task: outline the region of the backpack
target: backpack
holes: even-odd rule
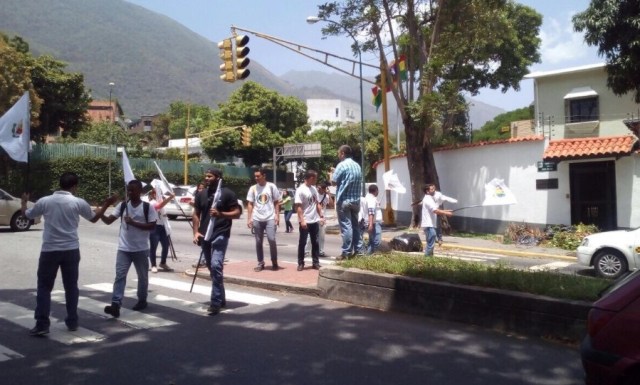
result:
[[[146,223],[148,223],[148,217],[149,209],[150,205],[149,202],[142,201],[145,220]],[[123,214],[126,208],[126,201],[122,201],[120,207],[120,218],[122,219]]]

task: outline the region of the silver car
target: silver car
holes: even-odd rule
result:
[[[619,277],[630,270],[635,270],[640,262],[640,228],[631,230],[622,230],[610,231],[588,235],[583,239],[581,244],[577,249],[577,259],[580,264],[586,266],[593,266],[597,276],[601,277],[614,279]]]
[[[0,188],[0,226],[10,226],[12,231],[25,231],[29,229],[32,224],[40,223],[42,217],[37,217],[31,221],[21,213],[21,199],[13,196]],[[34,206],[34,203],[28,202],[26,207],[30,208]]]

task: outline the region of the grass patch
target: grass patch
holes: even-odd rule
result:
[[[355,258],[340,262],[339,266],[347,268],[357,268],[375,272],[392,274],[452,283],[507,290],[547,296],[560,299],[592,301],[596,300],[600,292],[612,282],[603,279],[541,271],[534,272],[519,270],[504,264],[490,265],[463,261],[446,258],[430,258],[400,253],[396,254],[384,254]]]

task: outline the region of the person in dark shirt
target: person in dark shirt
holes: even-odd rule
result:
[[[231,190],[223,186],[222,172],[217,169],[208,169],[205,175],[205,180],[208,185],[206,189],[197,194],[194,206],[193,221],[194,236],[193,242],[201,245],[203,255],[210,273],[212,281],[211,303],[207,310],[210,315],[217,315],[226,304],[225,292],[223,281],[223,269],[224,259],[229,239],[233,219],[239,218],[242,212],[235,193]]]

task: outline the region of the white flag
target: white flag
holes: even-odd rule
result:
[[[28,162],[28,154],[30,147],[30,122],[29,99],[29,93],[25,92],[23,96],[0,118],[0,144],[11,158],[19,162]]]
[[[406,193],[406,188],[403,186],[398,177],[393,170],[389,170],[383,174],[383,179],[385,190],[391,190],[396,192],[402,194]]]
[[[130,181],[135,179],[134,175],[132,171],[128,157],[126,153],[126,151],[123,147],[122,158],[122,162],[123,170],[125,185],[127,185]]]
[[[506,185],[502,179],[495,178],[485,185],[485,199],[482,206],[503,205],[516,204],[517,201],[514,195],[511,191]]]

